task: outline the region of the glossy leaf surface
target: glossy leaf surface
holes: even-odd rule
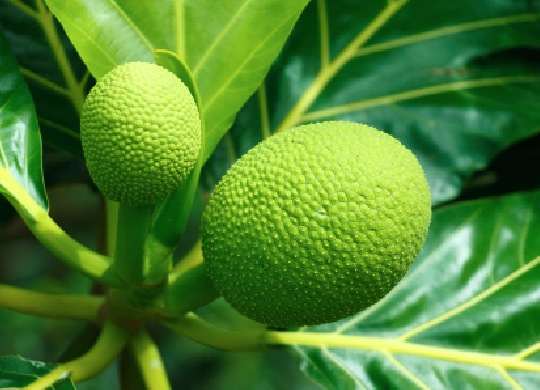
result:
[[[0,21],[5,31],[7,40],[12,48],[19,63],[21,71],[28,84],[34,100],[44,143],[78,157],[83,156],[79,138],[79,114],[87,91],[92,82],[92,78],[62,29],[46,6],[44,0],[29,1],[5,0],[0,2]]]
[[[343,0],[331,1],[320,0],[311,2],[304,12],[284,50],[260,89],[237,118],[231,140],[222,151],[214,166],[216,177],[223,173],[223,157],[233,161],[260,140],[277,131],[282,131],[302,123],[327,120],[350,120],[371,125],[394,135],[417,155],[426,171],[435,204],[450,199],[459,194],[463,178],[483,167],[496,152],[518,140],[536,133],[540,128],[540,111],[536,108],[540,97],[540,2],[506,0],[494,2],[489,0],[440,2],[424,0],[380,0],[365,2]]]
[[[166,199],[158,204],[154,213],[151,232],[152,239],[146,248],[156,251],[155,255],[167,258],[170,258],[175,249],[188,221],[197,189],[202,166],[204,162],[202,153],[189,175],[179,188],[178,188]],[[155,54],[156,63],[164,67],[175,74],[186,84],[193,96],[200,112],[201,110],[201,104],[200,95],[192,74],[183,61],[173,52],[162,50],[157,50]],[[204,117],[201,117],[201,130],[203,135],[201,149],[203,149],[205,140],[205,122]]]
[[[153,62],[153,49],[166,49],[177,53],[191,69],[200,92],[202,112],[206,122],[206,137],[203,158],[207,159],[222,136],[232,123],[237,112],[261,82],[272,62],[282,47],[307,0],[259,0],[255,1],[229,0],[220,2],[219,8],[213,0],[194,1],[152,0],[137,1],[75,0],[68,2],[61,0],[45,0],[61,23],[93,75],[98,78],[118,64],[130,61],[144,61]]]
[[[0,358],[0,389],[12,389],[24,387],[32,383],[38,378],[44,376],[54,369],[57,365],[28,360],[17,356],[5,356]],[[67,379],[58,382],[49,389],[56,390],[74,390],[75,387],[70,379],[66,378]]]
[[[3,169],[1,175],[11,175],[30,195],[41,207],[48,209],[48,203],[45,191],[41,166],[41,139],[32,98],[25,82],[19,71],[19,67],[7,42],[0,30],[0,165]]]
[[[540,308],[540,256],[540,242],[536,239],[540,232],[540,192],[469,202],[445,207],[435,212],[426,245],[410,271],[396,288],[383,300],[355,316],[338,323],[302,329],[337,340],[348,338],[349,348],[315,347],[299,347],[295,348],[306,374],[327,389],[366,388],[370,389],[391,388],[448,388],[531,389],[540,387]]]

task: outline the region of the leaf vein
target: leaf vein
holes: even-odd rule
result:
[[[325,71],[328,66],[330,62],[329,49],[329,27],[327,11],[327,7],[326,0],[317,0],[317,6],[319,23],[319,27],[320,51],[321,71]]]
[[[345,335],[334,333],[301,332],[287,331],[268,331],[265,339],[267,344],[282,345],[309,346],[322,348],[351,349],[382,352],[386,350],[394,354],[402,354],[455,362],[472,364],[494,369],[500,367],[509,370],[519,370],[540,373],[540,363],[520,360],[511,355],[504,355],[448,348],[407,342],[397,338],[388,338],[353,335]],[[540,264],[540,256],[531,263]]]
[[[260,41],[258,45],[252,49],[249,55],[245,57],[243,61],[237,66],[235,70],[220,86],[220,87],[204,105],[203,111],[208,112],[210,107],[214,104],[216,100],[223,92],[227,90],[230,92],[230,88],[229,87],[233,80],[245,69],[247,64],[258,54],[261,49],[265,48],[266,44],[280,29],[284,25],[288,22],[290,18],[289,19],[285,19],[279,24],[266,36],[264,40]]]
[[[503,205],[503,210],[497,214],[495,223],[493,227],[490,241],[487,258],[485,263],[487,268],[489,265],[489,271],[491,282],[492,284],[496,283],[495,273],[495,267],[494,262],[495,260],[496,246],[499,242],[498,238],[498,234],[501,230],[502,225],[506,215],[504,210],[507,206]]]
[[[413,337],[433,327],[442,323],[447,320],[472,307],[498,291],[519,277],[540,265],[540,256],[531,261],[510,274],[485,290],[460,304],[456,306],[452,309],[416,327],[400,336],[400,340],[404,341]]]
[[[504,17],[494,18],[479,21],[464,23],[456,25],[443,27],[397,39],[382,43],[361,48],[356,52],[356,56],[363,56],[404,46],[442,37],[453,34],[461,33],[486,28],[508,25],[514,23],[537,22],[540,15],[540,13],[532,14],[521,14]]]
[[[283,131],[295,126],[298,123],[302,116],[324,89],[328,83],[342,68],[347,63],[354,57],[357,50],[363,45],[383,26],[409,1],[407,0],[393,0],[387,2],[386,7],[363,29],[354,38],[328,66],[318,73],[315,79],[285,117],[275,132]]]
[[[539,351],[540,351],[540,342],[538,342],[524,349],[517,354],[515,355],[516,359],[521,360],[523,360],[534,354]]]
[[[19,9],[26,14],[34,19],[39,19],[39,15],[37,11],[34,9],[23,3],[22,1],[18,0],[9,0],[10,3],[14,6]]]
[[[409,370],[400,362],[396,359],[397,358],[388,351],[386,350],[385,349],[384,354],[391,363],[408,378],[413,382],[420,388],[424,390],[429,390],[429,387]]]
[[[47,119],[43,117],[39,116],[38,120],[45,125],[49,126],[70,137],[76,140],[80,140],[80,138],[79,133],[76,132],[72,130],[71,129],[61,125],[54,121]]]
[[[472,80],[466,80],[434,85],[419,88],[412,90],[366,99],[356,102],[311,112],[304,115],[301,119],[302,122],[308,122],[318,120],[329,117],[379,106],[393,104],[428,96],[477,88],[491,87],[519,83],[534,83],[540,81],[540,76],[508,76],[506,77],[497,77]]]
[[[111,67],[117,64],[116,60],[112,57],[107,50],[106,50],[93,39],[86,29],[84,29],[82,25],[78,23],[74,23],[69,26],[77,31],[82,36],[86,38],[87,42],[91,43],[102,55],[105,58],[109,61]],[[70,20],[69,16],[61,12],[63,11],[59,8],[54,11],[59,20],[66,22]]]
[[[176,52],[181,59],[186,63],[187,63],[185,43],[185,15],[184,0],[175,0],[174,5],[174,10],[176,30]]]
[[[153,46],[148,39],[144,34],[137,26],[133,21],[118,4],[115,0],[107,0],[110,4],[118,13],[121,17],[135,33],[151,53],[153,50]]]
[[[320,376],[325,376],[324,372],[320,368],[316,361],[310,357],[305,348],[303,348],[296,346],[292,346],[297,354],[301,355],[303,360],[301,363],[300,368],[303,372],[307,374],[307,370],[308,364],[306,363],[311,363],[311,365],[317,371]],[[322,387],[320,388],[324,388],[326,383],[322,383],[318,381],[316,377],[310,378]]]
[[[236,12],[232,16],[216,38],[215,38],[210,46],[199,60],[197,64],[193,67],[193,74],[195,78],[196,78],[201,68],[206,62],[212,53],[223,39],[228,32],[234,25],[235,23],[247,8],[247,7],[253,3],[253,0],[249,0],[244,2],[240,8],[238,8]]]
[[[37,0],[36,4],[38,8],[39,16],[39,21],[54,55],[55,59],[59,66],[63,77],[67,85],[69,99],[78,113],[80,113],[84,99],[84,94],[82,88],[80,88],[60,38],[56,27],[54,23],[54,16],[47,8],[43,1],[44,0]]]
[[[493,367],[497,370],[504,380],[505,380],[511,385],[513,389],[519,390],[523,390],[523,387],[518,384],[512,377],[508,372],[507,370],[500,366]]]
[[[439,246],[437,250],[430,253],[427,257],[423,259],[421,264],[415,268],[412,272],[407,273],[406,275],[397,286],[393,289],[381,300],[352,318],[336,329],[336,333],[343,333],[357,324],[387,302],[389,298],[398,293],[402,289],[407,286],[410,282],[415,280],[417,274],[423,271],[425,268],[430,266],[430,259],[439,255],[439,252],[444,250],[444,246]],[[483,211],[483,207],[479,207],[467,218],[458,226],[454,229],[458,231],[469,224]]]
[[[69,98],[70,96],[70,91],[64,87],[63,87],[52,81],[36,73],[29,69],[24,67],[20,67],[21,74],[27,78],[32,80],[53,91],[61,95],[63,95]]]
[[[258,103],[260,115],[261,127],[261,135],[263,140],[271,136],[270,127],[268,109],[267,97],[265,84],[264,79],[257,91]]]
[[[327,347],[322,347],[321,350],[322,354],[323,354],[337,366],[341,369],[342,373],[350,378],[355,384],[357,388],[361,388],[366,389],[366,387],[342,361],[335,356],[335,354],[330,351]]]

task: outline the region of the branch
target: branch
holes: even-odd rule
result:
[[[42,244],[46,248],[63,262],[75,270],[80,272],[100,283],[115,287],[122,287],[124,283],[111,265],[110,259],[91,250],[72,238],[57,225],[50,217],[47,211],[40,207],[19,183],[13,177],[5,167],[0,166],[0,191],[15,208],[18,212],[28,227]]]
[[[70,362],[59,365],[48,374],[38,379],[24,389],[27,390],[41,390],[53,385],[57,381],[63,379],[69,374],[74,382],[81,382],[96,376],[106,369],[111,362],[117,357],[129,339],[130,333],[128,329],[122,328],[111,322],[106,322],[98,339],[92,348],[84,355]]]
[[[83,320],[94,323],[99,323],[99,312],[104,301],[103,297],[76,295],[52,294],[30,291],[15,287],[0,284],[0,307],[23,313],[42,317],[64,319],[74,319]]]

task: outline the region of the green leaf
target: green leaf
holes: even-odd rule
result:
[[[237,112],[258,86],[276,56],[280,51],[291,30],[308,1],[304,0],[268,0],[264,1],[256,0],[242,1],[238,0],[221,2],[219,7],[211,0],[206,0],[186,5],[186,59],[192,70],[200,90],[206,126],[207,141],[202,155],[205,160],[209,157],[219,140],[232,123]]]
[[[327,389],[378,388],[446,388],[450,389],[473,388],[497,389],[538,388],[540,384],[540,286],[537,279],[540,274],[540,242],[537,238],[540,233],[540,191],[446,206],[435,212],[425,247],[409,272],[397,287],[378,303],[355,316],[338,323],[302,329],[300,335],[311,335],[313,347],[295,347],[296,352],[307,375]]]
[[[162,49],[156,49],[154,52],[154,57],[157,64],[167,69],[181,79],[188,88],[190,92],[197,104],[199,111],[201,110],[201,100],[198,88],[190,69],[176,53]]]
[[[154,255],[160,253],[166,258],[170,257],[177,246],[178,240],[184,231],[188,221],[197,190],[201,169],[204,162],[204,158],[201,152],[197,162],[187,178],[181,186],[177,189],[165,200],[157,205],[154,214],[151,239],[147,244],[149,249],[155,252]],[[164,50],[156,50],[155,57],[157,63],[175,74],[187,85],[195,100],[201,113],[201,100],[199,90],[191,72],[187,66],[175,53]],[[205,118],[201,116],[202,140],[201,150],[204,148],[205,140]]]
[[[434,204],[453,198],[461,189],[462,179],[485,165],[494,154],[514,142],[537,132],[540,128],[540,112],[537,108],[540,97],[540,22],[540,8],[536,2],[505,0],[494,2],[489,0],[440,2],[424,0],[379,0],[363,2],[317,0],[310,3],[297,24],[282,54],[271,70],[263,85],[238,116],[232,132],[232,141],[214,164],[216,177],[223,173],[222,159],[234,149],[233,158],[242,154],[260,140],[277,131],[282,131],[302,123],[327,120],[348,120],[369,124],[396,136],[418,156],[426,171]]]
[[[20,65],[21,71],[28,84],[34,100],[44,143],[58,149],[69,152],[73,156],[82,157],[82,150],[79,138],[79,115],[85,95],[92,80],[86,67],[67,38],[64,32],[45,5],[43,0],[31,1],[9,0],[0,3],[0,22],[3,26],[7,39],[11,46]]]
[[[206,136],[203,159],[207,159],[222,136],[230,126],[237,112],[258,86],[276,57],[308,0],[233,0],[221,1],[218,7],[213,0],[184,1],[162,0],[157,1],[151,0],[138,1],[120,0],[113,2],[105,0],[84,1],[45,0],[61,23],[93,75],[98,78],[118,64],[130,61],[142,61],[153,62],[153,49],[165,49],[175,52],[191,69],[200,92],[202,112],[206,122]]]
[[[1,30],[0,32],[0,163],[0,183],[5,182],[7,177],[12,176],[31,197],[44,209],[48,209],[48,202],[44,187],[41,163],[41,140],[32,98],[23,78],[20,73],[18,64]]]
[[[2,356],[0,359],[0,389],[15,388],[21,388],[32,383],[37,379],[44,376],[52,371],[58,365],[29,360],[28,360],[18,356]],[[65,390],[76,389],[70,378],[67,378],[56,383],[49,389],[58,390]]]

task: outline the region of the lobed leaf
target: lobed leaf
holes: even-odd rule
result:
[[[327,389],[366,388],[370,389],[391,388],[476,388],[503,389],[536,388],[540,386],[540,314],[540,286],[537,279],[540,274],[540,244],[536,238],[540,232],[540,191],[458,204],[435,211],[426,244],[415,264],[399,285],[380,302],[355,316],[337,323],[302,329],[299,334],[311,335],[313,345],[294,348],[307,375]]]
[[[48,202],[44,187],[41,163],[41,139],[32,98],[25,82],[19,71],[19,67],[1,30],[0,33],[0,177],[0,183],[5,182],[7,177],[12,176],[44,210],[48,208]]]
[[[0,359],[0,389],[11,388],[11,389],[20,388],[29,385],[37,379],[50,373],[57,365],[52,364],[28,360],[18,356],[2,356]],[[68,377],[54,384],[50,389],[55,390],[74,390],[75,386]]]
[[[3,26],[7,40],[11,46],[20,65],[20,70],[27,82],[35,102],[38,120],[45,144],[67,152],[72,156],[82,157],[82,150],[79,138],[79,115],[87,90],[92,80],[86,67],[45,4],[44,0],[29,1],[15,0],[0,1],[0,22]]]
[[[153,49],[165,49],[175,52],[191,69],[200,92],[202,112],[206,122],[206,137],[203,158],[207,159],[222,136],[230,126],[237,112],[258,86],[287,38],[293,26],[308,0],[294,0],[285,2],[280,0],[229,0],[220,2],[218,8],[212,0],[193,1],[155,0],[132,1],[126,0],[109,1],[105,0],[75,0],[68,2],[61,0],[46,0],[48,5],[59,20],[93,75],[98,78],[118,64],[130,61],[142,61],[153,62]]]
[[[424,0],[379,0],[367,2],[318,0],[310,3],[301,17],[281,55],[258,92],[241,112],[232,131],[232,140],[227,145],[230,162],[267,136],[303,123],[338,119],[366,123],[396,136],[418,156],[425,169],[432,192],[433,202],[437,204],[452,198],[460,192],[463,178],[486,165],[494,154],[518,140],[537,133],[540,128],[540,111],[536,109],[540,94],[540,2],[506,0],[495,2],[487,0],[474,1],[459,0],[449,3]],[[224,152],[214,164],[214,173],[219,177],[223,172]]]

